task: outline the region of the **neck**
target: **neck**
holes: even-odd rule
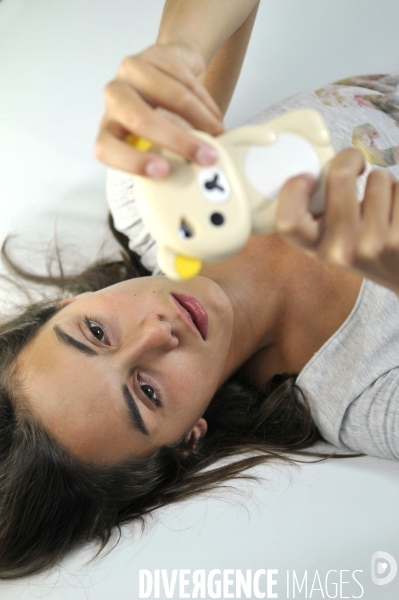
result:
[[[265,236],[257,235],[252,237],[246,247],[237,254],[224,261],[205,265],[201,274],[215,281],[223,290],[229,298],[233,309],[233,323],[232,340],[224,371],[220,383],[222,383],[253,356],[260,351],[275,344],[282,326],[281,319],[283,315],[286,296],[284,278],[278,274],[278,264],[282,258],[279,240],[272,236]]]
[[[309,257],[302,251],[283,241],[278,234],[252,236],[246,247],[236,255],[222,262],[206,265],[201,274],[217,282],[230,299],[233,309],[233,329],[230,349],[220,384],[244,365],[259,365],[264,381],[278,373],[287,372],[298,373],[318,350],[341,325],[350,313],[356,301],[362,280],[358,276]]]

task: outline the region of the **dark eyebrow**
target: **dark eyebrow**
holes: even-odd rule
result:
[[[63,343],[78,350],[84,354],[88,356],[98,356],[98,353],[93,349],[85,344],[82,343],[77,340],[69,335],[56,325],[53,328],[54,331],[59,340]]]
[[[149,436],[149,432],[144,422],[136,402],[130,392],[126,384],[122,385],[122,393],[127,405],[129,412],[131,421],[135,429],[139,430],[143,435]],[[95,350],[72,337],[56,325],[52,327],[58,339],[63,343],[81,352],[87,356],[98,356],[98,354]]]
[[[149,432],[142,418],[141,414],[139,410],[136,402],[131,394],[129,389],[125,383],[122,387],[122,392],[127,404],[133,426],[146,436],[149,436]]]

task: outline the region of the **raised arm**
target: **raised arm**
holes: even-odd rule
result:
[[[247,18],[242,24],[224,43],[212,59],[207,69],[205,77],[205,86],[217,103],[223,114],[226,113],[236,86],[245,56],[255,20],[259,5],[258,1]]]
[[[187,46],[194,45],[206,62],[205,86],[217,103],[223,114],[226,113],[239,76],[250,38],[259,5],[259,0],[255,2],[253,0],[241,2],[207,0],[199,2],[195,0],[168,0],[165,5],[158,36],[158,43],[181,43]],[[187,24],[184,28],[180,26],[181,21]],[[203,34],[198,36],[200,30]]]
[[[235,87],[248,43],[259,1],[252,0],[166,0],[156,44],[136,55],[126,58],[122,63],[115,79],[106,86],[104,94],[106,111],[101,123],[95,149],[96,156],[108,165],[133,173],[157,177],[167,175],[170,166],[165,159],[151,151],[144,153],[126,144],[125,139],[130,133],[149,140],[154,144],[172,150],[188,159],[203,165],[212,164],[216,158],[214,150],[190,134],[186,129],[193,127],[215,135],[223,131],[222,119]]]

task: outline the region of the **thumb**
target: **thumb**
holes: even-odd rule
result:
[[[287,181],[280,192],[276,215],[276,228],[279,233],[289,241],[303,248],[310,248],[319,240],[321,219],[317,219],[309,212],[309,198],[316,184],[316,179],[310,174],[305,173],[292,178]]]

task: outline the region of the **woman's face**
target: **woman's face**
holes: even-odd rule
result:
[[[63,308],[46,323],[21,354],[19,362],[23,376],[22,384],[27,403],[47,429],[65,447],[79,457],[100,463],[113,462],[130,457],[145,457],[162,445],[172,444],[183,435],[191,442],[205,434],[207,424],[201,416],[222,380],[231,337],[233,314],[229,299],[216,283],[202,276],[180,284],[161,277],[140,278],[120,283],[96,292],[67,299]],[[189,316],[189,311],[197,320],[198,328]],[[204,308],[207,318],[196,301]]]

